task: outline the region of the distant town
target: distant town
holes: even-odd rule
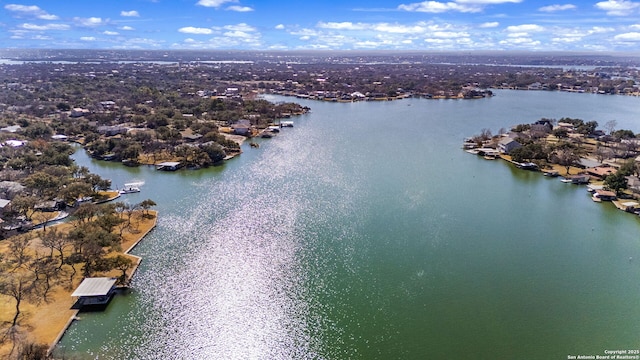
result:
[[[73,151],[68,142],[80,144],[93,158],[119,162],[126,166],[153,165],[163,170],[194,169],[215,165],[240,154],[242,141],[249,140],[254,147],[253,137],[278,137],[281,127],[293,125],[287,119],[311,110],[294,102],[271,103],[260,96],[266,94],[336,102],[397,100],[409,97],[432,99],[480,99],[494,95],[491,89],[510,89],[536,91],[564,91],[610,95],[640,96],[638,59],[631,56],[592,54],[443,53],[247,52],[32,50],[0,50],[0,57],[0,141],[1,181],[5,182],[2,200],[6,205],[3,213],[4,229],[19,229],[32,223],[33,213],[43,203],[73,204],[83,197],[99,198],[98,191],[109,190],[109,179],[89,183],[91,191],[69,193],[68,180],[56,178],[45,191],[35,178],[43,173],[58,178],[57,167],[73,166],[68,156]],[[550,130],[559,136],[567,132],[575,139],[569,127]],[[29,199],[22,207],[15,197]],[[607,135],[619,140],[612,129]],[[636,136],[625,133],[623,140]],[[612,153],[618,148],[605,147]]]

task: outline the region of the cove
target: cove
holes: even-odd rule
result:
[[[261,148],[242,147],[245,153],[221,166],[197,171],[159,172],[150,167],[128,168],[116,164],[93,161],[81,150],[74,155],[76,162],[118,184],[144,180],[142,191],[122,198],[133,203],[149,198],[158,203],[159,225],[133,252],[144,259],[133,281],[131,295],[116,297],[104,313],[85,313],[68,331],[57,348],[57,355],[105,359],[275,359],[465,359],[557,359],[571,354],[600,355],[607,349],[637,348],[640,329],[640,219],[617,210],[610,204],[594,204],[585,189],[496,161],[486,161],[460,150],[462,139],[486,128],[494,130],[544,118],[572,117],[601,123],[616,119],[619,128],[640,131],[638,98],[550,92],[498,91],[494,98],[468,101],[411,99],[390,102],[332,103],[296,100],[313,111],[295,119],[295,128],[285,129],[274,139],[258,139]],[[292,101],[284,97],[267,97],[274,101]]]

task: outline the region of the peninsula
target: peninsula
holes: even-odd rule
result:
[[[629,129],[617,129],[615,120],[607,122],[601,130],[596,121],[585,121],[573,118],[549,119],[543,118],[531,124],[519,124],[508,130],[500,129],[495,137],[489,129],[483,129],[481,133],[465,140],[463,147],[467,152],[483,156],[487,159],[501,158],[512,163],[519,168],[527,170],[542,171],[545,176],[563,176],[563,181],[576,184],[595,184],[589,190],[594,193],[593,198],[596,202],[611,200],[640,200],[640,138]],[[615,202],[619,209],[640,214],[640,203],[633,201]]]

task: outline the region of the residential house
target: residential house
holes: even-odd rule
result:
[[[237,135],[249,136],[251,133],[251,125],[250,120],[245,119],[241,119],[241,120],[236,121],[236,123],[231,126],[233,130],[233,133]]]
[[[83,117],[84,116],[90,114],[90,112],[88,109],[80,108],[73,108],[70,113],[69,116],[73,118]]]
[[[115,125],[117,126],[99,126],[97,129],[98,132],[106,136],[114,136],[119,134],[123,134],[127,133],[128,129],[129,128],[119,125]]]
[[[505,137],[499,141],[498,146],[499,151],[505,154],[508,154],[515,149],[519,148],[522,146],[520,143],[513,139],[509,137]]]
[[[640,179],[636,176],[626,176],[628,189],[632,191],[633,193],[640,194]]]
[[[613,167],[607,166],[598,166],[596,167],[587,168],[585,171],[590,175],[600,179],[603,179],[610,175],[617,173],[617,169]]]
[[[0,199],[0,214],[10,211],[11,203],[11,201],[7,199]]]
[[[0,127],[0,131],[3,132],[13,133],[20,132],[22,129],[20,125],[11,125],[13,126],[9,126],[1,128]]]
[[[183,135],[183,139],[188,142],[195,142],[202,138],[204,136],[200,134],[190,134],[188,135]]]
[[[110,101],[110,100],[108,101],[101,101],[100,104],[104,110],[112,109],[115,108],[116,104],[114,101]]]

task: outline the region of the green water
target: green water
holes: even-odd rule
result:
[[[116,297],[104,313],[83,314],[61,341],[57,354],[81,358],[200,359],[566,359],[569,354],[597,355],[607,350],[639,348],[640,336],[640,220],[609,205],[592,203],[585,189],[515,168],[501,161],[487,161],[459,150],[463,138],[490,127],[493,131],[519,123],[566,116],[604,122],[615,119],[620,127],[640,131],[640,98],[561,93],[498,91],[495,98],[470,101],[411,100],[346,104],[304,102],[313,112],[295,119],[295,127],[261,143],[260,149],[245,147],[242,155],[220,167],[200,171],[158,172],[146,167],[132,169],[90,160],[80,151],[75,160],[119,184],[143,180],[142,192],[122,197],[133,203],[152,198],[160,212],[159,225],[134,252],[144,258],[129,295]]]

